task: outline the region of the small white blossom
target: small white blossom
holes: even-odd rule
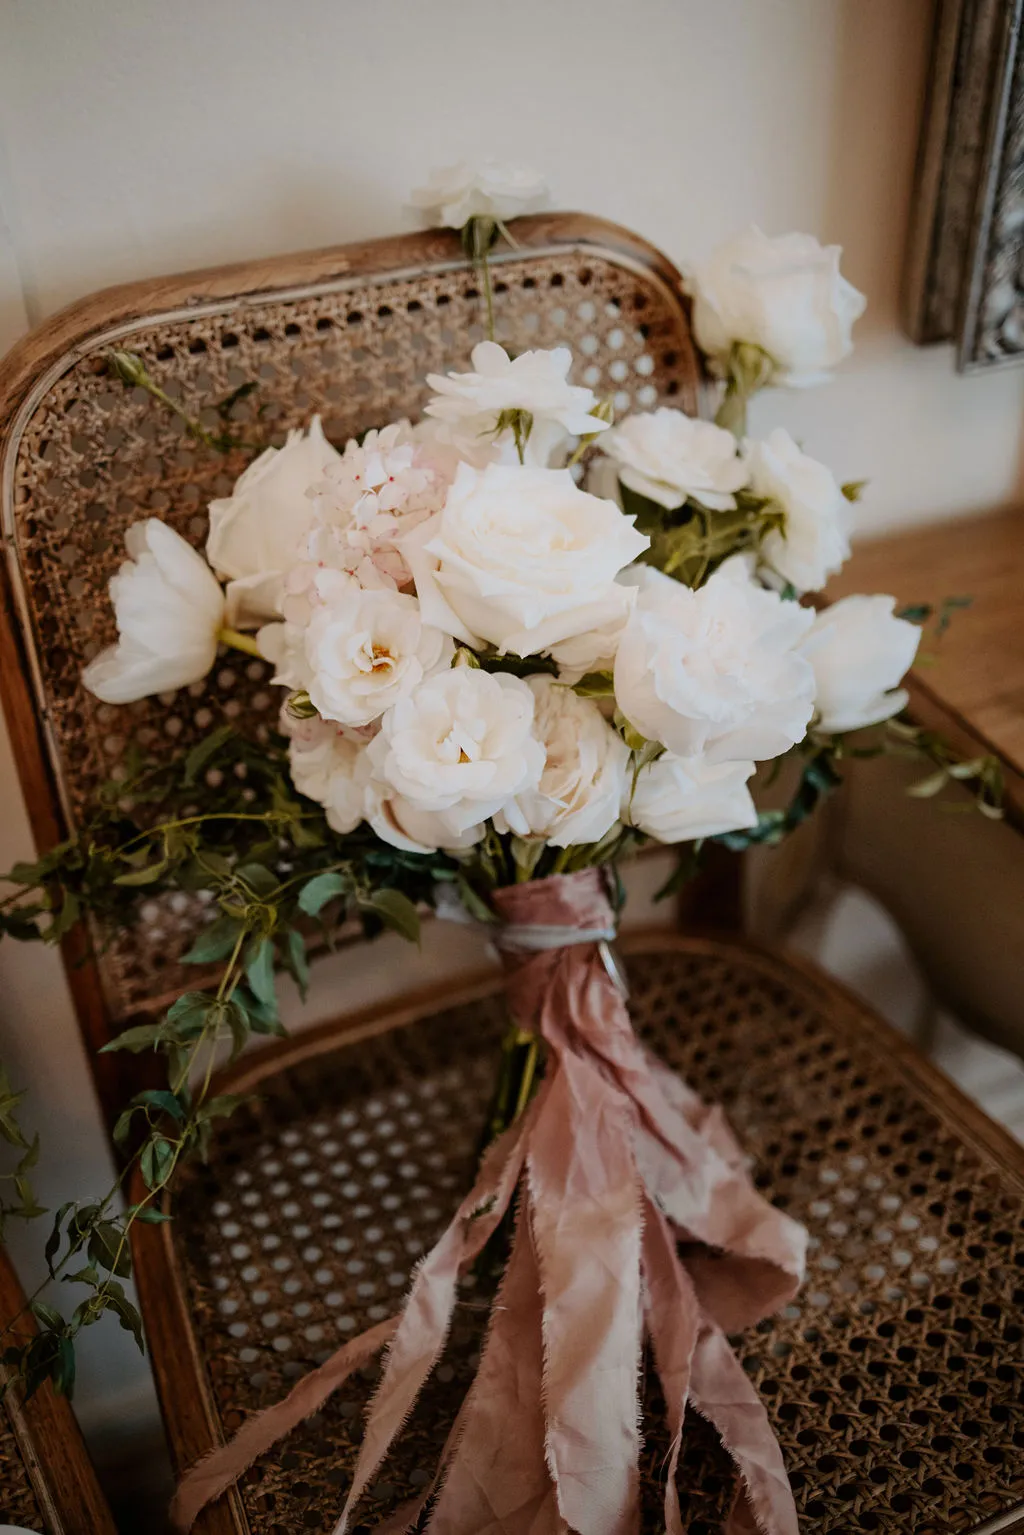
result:
[[[672,511],[691,498],[709,510],[729,510],[735,507],[735,492],[745,487],[748,479],[747,467],[738,455],[733,434],[709,422],[693,418],[676,409],[661,407],[653,412],[630,415],[600,439],[602,451],[615,461],[620,479],[628,488]]]
[[[815,731],[825,735],[847,732],[885,720],[905,708],[909,694],[898,686],[916,657],[920,636],[919,627],[894,615],[894,598],[883,595],[853,595],[830,605],[815,620],[800,648],[813,669],[815,684]]]
[[[429,184],[412,192],[412,201],[432,225],[460,229],[473,217],[484,216],[503,221],[537,210],[547,202],[548,188],[545,179],[530,168],[485,159],[477,164],[465,162],[432,171]]]
[[[289,764],[292,781],[299,792],[324,807],[328,823],[339,835],[351,832],[364,818],[364,773],[361,766],[366,746],[347,734],[336,724],[315,717],[286,728],[291,737],[289,744]],[[283,723],[288,711],[282,711]]]

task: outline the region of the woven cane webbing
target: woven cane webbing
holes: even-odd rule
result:
[[[15,1525],[33,1531],[43,1531],[46,1527],[43,1514],[36,1497],[16,1434],[6,1411],[0,1407],[0,1519],[3,1523]]]
[[[841,994],[754,950],[694,939],[665,941],[629,958],[633,1016],[641,1035],[707,1099],[722,1101],[769,1197],[808,1225],[812,1236],[808,1280],[795,1304],[736,1344],[781,1440],[806,1535],[866,1531],[926,1535],[1024,1528],[1024,1183],[905,1072],[882,1027]],[[395,1310],[415,1259],[435,1240],[469,1181],[504,1024],[501,996],[493,994],[260,1080],[260,1101],[223,1129],[208,1168],[191,1173],[177,1225],[184,1286],[221,1423],[229,1432],[352,1334]],[[325,1411],[253,1468],[242,1489],[249,1529],[262,1535],[331,1530],[340,1508],[375,1371],[345,1385]],[[447,1358],[366,1505],[366,1521],[424,1485],[473,1368],[488,1295],[483,1278],[466,1281]],[[688,1535],[718,1535],[730,1488],[729,1466],[708,1430],[690,1414],[680,1477]],[[644,1529],[658,1532],[664,1442],[653,1384],[647,1398]]]
[[[208,501],[226,494],[252,454],[218,455],[185,435],[180,421],[140,390],[130,392],[111,379],[101,357],[112,343],[136,351],[165,391],[214,429],[226,425],[214,408],[242,384],[259,387],[229,410],[235,429],[256,443],[275,443],[318,411],[333,442],[420,411],[427,396],[426,373],[467,367],[470,349],[484,335],[482,298],[472,269],[462,266],[453,240],[442,263],[401,274],[375,274],[307,287],[299,293],[258,295],[150,316],[87,339],[42,381],[12,431],[4,471],[4,524],[38,673],[37,706],[48,720],[53,758],[68,817],[77,818],[134,741],[148,753],[182,752],[227,719],[259,738],[275,720],[277,702],[266,665],[231,651],[207,679],[175,694],[118,708],[101,704],[81,689],[80,669],[115,634],[106,583],[124,557],[123,534],[133,520],[156,514],[199,546],[206,538]],[[497,337],[515,349],[569,344],[576,358],[574,376],[623,412],[668,401],[697,412],[701,377],[682,295],[642,262],[593,247],[568,245],[501,255],[495,261]],[[148,902],[137,931],[118,937],[100,961],[108,1007],[116,1020],[187,982],[175,960],[191,940],[199,913],[189,896]]]

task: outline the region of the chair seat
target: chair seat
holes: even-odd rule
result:
[[[657,935],[624,943],[634,1022],[643,1039],[707,1099],[722,1102],[753,1163],[758,1187],[811,1230],[808,1278],[796,1303],[737,1342],[737,1351],[767,1406],[791,1475],[803,1531],[966,1532],[1024,1531],[1024,1406],[1020,1316],[1024,1301],[1024,1153],[889,1029],[821,973],[738,942]],[[227,1087],[260,1094],[217,1135],[209,1163],[184,1179],[176,1222],[140,1232],[137,1261],[154,1362],[175,1457],[181,1467],[282,1394],[348,1337],[395,1311],[415,1262],[439,1235],[472,1177],[505,1021],[501,994],[492,976],[454,996],[312,1032],[236,1067]],[[370,1368],[249,1472],[238,1490],[206,1513],[199,1530],[275,1535],[333,1529],[348,1481],[376,1371]],[[472,1372],[489,1296],[486,1275],[467,1276],[446,1358],[363,1510],[364,1527],[424,1485]],[[691,1535],[717,1535],[730,1496],[730,1468],[711,1434],[690,1414],[681,1469],[684,1525]],[[661,1530],[659,1480],[665,1456],[654,1384],[646,1407],[645,1530]]]

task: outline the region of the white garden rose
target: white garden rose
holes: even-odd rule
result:
[[[206,549],[208,562],[227,581],[227,623],[236,628],[252,628],[278,615],[284,574],[302,555],[303,543],[313,522],[313,505],[307,493],[341,457],[324,437],[319,417],[314,415],[307,433],[293,429],[282,449],[268,448],[240,475],[230,497],[212,501],[209,506],[210,528]]]
[[[224,623],[225,597],[221,587],[204,559],[179,534],[158,519],[152,518],[131,525],[124,538],[129,557],[108,583],[119,635],[118,642],[100,653],[83,671],[84,686],[106,703],[123,704],[199,682],[212,668],[216,658],[219,632]]]
[[[577,635],[610,624],[628,608],[630,598],[614,577],[648,547],[649,542],[617,506],[579,490],[568,471],[493,464],[482,471],[461,466],[441,513],[415,530],[402,544],[421,603],[423,620],[477,649],[486,643],[521,656],[542,653]]]
[[[665,753],[638,772],[635,788],[627,792],[621,818],[648,836],[665,843],[690,841],[756,826],[758,816],[747,784],[756,769],[753,761],[710,762],[703,756],[685,758]]]
[[[629,753],[620,736],[612,729],[593,702],[579,697],[568,687],[545,675],[537,675],[526,680],[535,700],[535,734],[543,744],[546,760],[537,786],[516,796],[494,817],[498,832],[510,831],[523,838],[540,839],[559,847],[598,842],[618,820],[625,782]]]
[[[495,341],[478,342],[471,355],[473,372],[428,375],[426,380],[435,393],[425,407],[425,415],[443,424],[456,447],[463,445],[471,457],[480,446],[495,443],[504,447],[504,461],[517,461],[512,431],[507,428],[498,435],[499,419],[503,412],[522,411],[533,419],[525,454],[527,461],[544,467],[572,436],[590,435],[604,431],[609,423],[591,414],[598,402],[590,389],[568,383],[572,354],[568,347],[523,352],[513,359]]]
[[[894,615],[894,598],[884,595],[852,595],[832,604],[817,617],[800,648],[813,669],[815,684],[815,731],[824,735],[838,734],[880,722],[899,712],[908,702],[908,693],[898,686],[916,657],[920,636],[919,627]]]
[[[528,167],[499,162],[488,158],[476,164],[464,161],[452,166],[433,170],[428,185],[412,192],[412,204],[423,211],[431,225],[460,229],[473,217],[485,217],[504,221],[541,208],[547,200],[548,188],[544,177]]]
[[[450,637],[424,624],[417,599],[389,589],[363,590],[353,578],[333,573],[331,597],[315,608],[304,636],[304,652],[309,671],[308,691],[312,704],[324,718],[354,727],[370,724],[414,689],[428,673],[449,663],[454,650]]]
[[[750,343],[762,349],[775,363],[771,382],[800,388],[820,382],[852,351],[851,327],[864,311],[866,300],[839,272],[841,247],[822,247],[815,238],[798,232],[771,239],[754,225],[717,249],[694,274],[694,333],[702,351],[724,368],[733,343]]]
[[[785,430],[778,428],[764,441],[748,443],[746,450],[752,492],[777,503],[786,517],[783,531],[772,529],[761,542],[761,558],[800,593],[820,590],[850,555],[851,507],[828,467],[803,453]]]
[[[405,852],[426,854],[441,849],[450,852],[461,852],[477,844],[485,836],[486,826],[481,822],[457,829],[450,825],[444,813],[419,808],[379,779],[371,776],[366,779],[362,798],[363,815],[377,836],[387,843]]]
[[[367,750],[372,776],[420,810],[442,812],[450,833],[459,834],[499,811],[510,799],[537,786],[544,766],[545,750],[533,734],[534,696],[525,682],[507,673],[492,673],[461,665],[431,676],[383,717],[381,730]]]
[[[670,511],[693,499],[709,510],[729,510],[735,507],[735,492],[745,487],[748,479],[748,468],[738,455],[734,435],[712,423],[693,418],[676,409],[661,406],[653,412],[631,414],[601,438],[601,449],[616,463],[622,484]]]
[[[813,709],[814,677],[808,660],[796,647],[813,623],[814,613],[761,587],[752,579],[748,563],[741,555],[725,562],[699,590],[693,590],[654,569],[645,568],[636,603],[618,647],[614,672],[615,701],[637,731],[683,758],[706,753],[709,763],[771,759],[803,739]]]
[[[364,790],[365,774],[361,769],[366,745],[348,735],[336,724],[312,717],[289,726],[289,764],[292,781],[299,792],[324,807],[328,823],[339,835],[351,832],[364,819]],[[282,711],[282,719],[286,718],[287,711]]]

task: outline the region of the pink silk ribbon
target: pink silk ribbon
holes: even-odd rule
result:
[[[684,1535],[676,1481],[687,1406],[711,1421],[737,1468],[737,1492],[722,1535],[797,1535],[797,1517],[782,1458],[766,1412],[724,1335],[755,1324],[794,1297],[803,1276],[806,1232],[757,1194],[721,1109],[709,1107],[639,1044],[599,937],[615,925],[601,870],[589,870],[498,890],[494,902],[506,923],[504,953],[511,1013],[519,1025],[545,1039],[548,1061],[543,1084],[525,1113],[487,1150],[476,1181],[441,1238],[417,1268],[402,1312],[356,1339],[185,1474],[171,1509],[174,1529],[187,1532],[200,1512],[382,1346],[388,1347],[345,1506],[333,1535],[345,1535],[358,1502],[401,1431],[446,1342],[461,1274],[483,1248],[519,1194],[515,1236],[473,1383],[453,1426],[432,1486],[377,1526],[379,1535],[398,1535],[417,1526],[427,1508],[430,1535],[638,1535],[640,1518],[640,1380],[645,1337],[649,1338],[666,1402],[670,1441],[664,1501],[666,1535]]]

